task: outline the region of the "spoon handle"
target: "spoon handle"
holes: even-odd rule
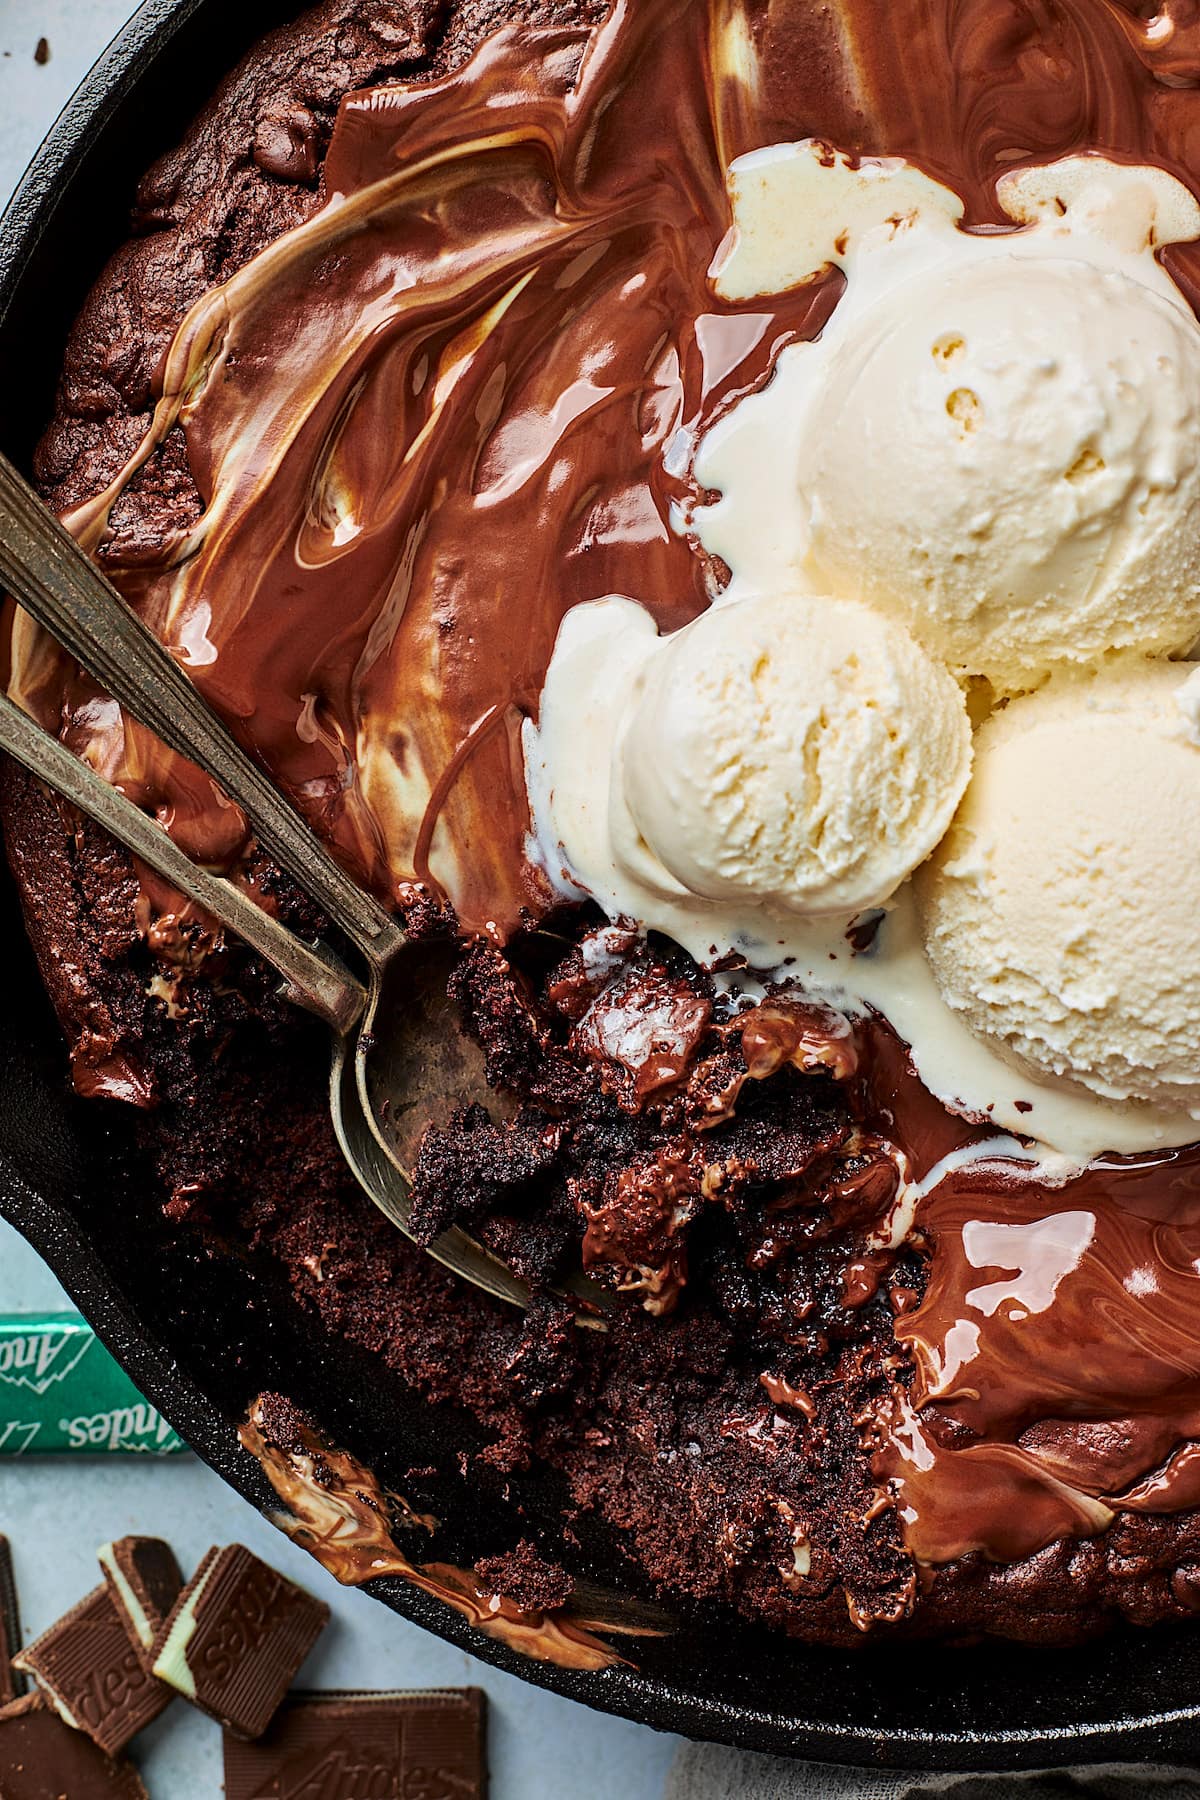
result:
[[[308,946],[225,878],[211,874],[191,861],[157,822],[0,693],[0,747],[65,798],[189,898],[246,941],[280,972],[290,999],[320,1017],[338,1034],[347,1033],[364,1011],[367,992],[330,952]]]
[[[0,455],[0,583],[110,694],[166,743],[213,776],[228,797],[243,810],[261,844],[346,934],[375,966],[404,940],[397,924],[337,863],[264,772],[237,743],[201,697],[180,665],[134,612],[6,458]]]

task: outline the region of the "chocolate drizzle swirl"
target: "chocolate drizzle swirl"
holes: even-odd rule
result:
[[[667,450],[767,376],[778,348],[823,318],[823,290],[807,290],[752,313],[720,307],[705,274],[727,226],[720,110],[723,85],[701,9],[682,0],[618,5],[599,31],[506,29],[461,71],[436,84],[354,93],[343,104],[324,171],[326,206],[193,308],[167,355],[153,430],[112,488],[69,520],[83,541],[100,548],[114,501],[173,426],[182,422],[204,510],[194,528],[150,557],[105,559],[117,582],[184,662],[200,687],[357,871],[387,896],[413,875],[449,892],[468,928],[507,930],[540,890],[522,851],[528,826],[518,729],[535,708],[560,619],[571,604],[616,589],[645,592],[665,628],[682,623],[706,604],[706,571],[667,518],[686,488]],[[207,784],[73,682],[73,735],[208,861],[228,864],[245,833]],[[64,672],[41,657],[21,686],[57,718]]]
[[[908,1544],[920,1561],[939,1564],[976,1549],[1002,1561],[1027,1556],[1063,1535],[1088,1535],[1109,1525],[1118,1508],[1170,1513],[1200,1504],[1200,1354],[1200,1152],[1189,1150],[1155,1161],[1096,1164],[1057,1191],[997,1166],[968,1166],[940,1181],[917,1212],[917,1226],[933,1247],[923,1303],[896,1320],[896,1338],[911,1354],[916,1374],[910,1391],[898,1390],[887,1410],[875,1472],[894,1483]]]

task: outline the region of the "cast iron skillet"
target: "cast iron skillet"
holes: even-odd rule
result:
[[[0,985],[0,1208],[38,1248],[135,1380],[217,1473],[258,1506],[270,1498],[255,1464],[237,1448],[233,1426],[256,1391],[281,1386],[388,1481],[472,1438],[471,1422],[427,1407],[345,1344],[328,1340],[289,1304],[270,1274],[235,1256],[221,1262],[171,1238],[147,1200],[119,1108],[73,1098],[62,1044],[21,932],[11,887],[0,890],[4,977]],[[966,1650],[865,1645],[859,1655],[804,1648],[721,1616],[688,1618],[669,1639],[636,1646],[637,1669],[583,1675],[529,1662],[482,1638],[445,1607],[396,1581],[372,1589],[390,1607],[499,1667],[594,1706],[676,1732],[814,1760],[920,1767],[993,1769],[1141,1759],[1200,1763],[1200,1631],[1116,1632],[1095,1646],[1060,1653],[993,1644]],[[295,0],[147,0],[69,104],[25,178],[0,227],[0,444],[25,465],[50,409],[62,343],[74,314],[108,253],[128,235],[125,222],[136,178],[179,133],[254,38],[300,10]],[[514,1543],[519,1526],[503,1495],[453,1484],[433,1492],[434,1509],[447,1523],[437,1554],[467,1563]],[[626,1587],[630,1582],[602,1531],[567,1559],[591,1579]],[[525,1516],[552,1546],[559,1497],[549,1477],[521,1483]]]

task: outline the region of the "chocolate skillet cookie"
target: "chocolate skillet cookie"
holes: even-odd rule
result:
[[[99,278],[67,346],[56,412],[37,455],[38,482],[305,812],[417,937],[461,945],[451,991],[496,1093],[425,1136],[415,1172],[416,1223],[424,1239],[463,1222],[539,1289],[525,1319],[457,1284],[384,1222],[346,1174],[327,1122],[325,1034],[277,998],[275,977],[14,769],[1,793],[6,849],[80,1093],[132,1107],[172,1230],[198,1243],[243,1245],[285,1271],[298,1311],[482,1425],[492,1472],[548,1465],[665,1597],[718,1603],[796,1637],[843,1646],[898,1632],[1072,1643],[1122,1618],[1147,1626],[1200,1606],[1200,1516],[1178,1485],[1169,1511],[1108,1501],[1146,1481],[1200,1419],[1200,1351],[1185,1321],[1196,1221],[1176,1222],[1162,1325],[1133,1398],[1101,1344],[1082,1402],[1066,1386],[969,1424],[950,1401],[921,1412],[942,1511],[896,1461],[971,1272],[955,1249],[974,1204],[1021,1231],[1057,1202],[971,1175],[913,1222],[914,1180],[982,1135],[921,1088],[894,1034],[718,957],[710,965],[557,886],[533,853],[521,753],[563,617],[577,603],[647,589],[664,632],[700,616],[728,570],[667,520],[690,490],[670,447],[767,383],[780,350],[822,330],[842,288],[838,274],[740,306],[713,299],[707,273],[728,226],[724,164],[739,152],[816,135],[865,154],[912,156],[964,195],[973,221],[999,225],[993,185],[1015,152],[1050,157],[1104,143],[1129,158],[1177,162],[1175,116],[1135,32],[1090,25],[1080,4],[1049,24],[1038,11],[905,0],[882,22],[868,0],[850,3],[866,84],[851,78],[826,8],[745,9],[763,72],[754,110],[731,79],[701,0],[420,5],[331,0],[261,42],[139,190],[131,237]],[[20,645],[23,695],[206,861],[230,869],[288,923],[315,934],[321,923],[200,777],[163,756],[39,641]],[[1122,1273],[1163,1252],[1152,1206],[1127,1229],[1116,1178],[1083,1177],[1072,1204],[1097,1218],[1092,1285],[1070,1299],[1064,1342],[1103,1298],[1124,1330]],[[577,1332],[552,1283],[579,1262],[623,1297],[608,1333]],[[431,167],[409,215],[390,212],[389,180]],[[995,1391],[1016,1391],[1009,1345],[979,1352]],[[374,232],[343,232],[356,207],[378,207]],[[417,767],[438,769],[412,816]]]

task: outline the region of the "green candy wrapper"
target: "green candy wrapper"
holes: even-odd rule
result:
[[[187,1448],[162,1416],[142,1397],[79,1314],[69,1313],[0,1316],[0,1457],[62,1453],[172,1455]]]

